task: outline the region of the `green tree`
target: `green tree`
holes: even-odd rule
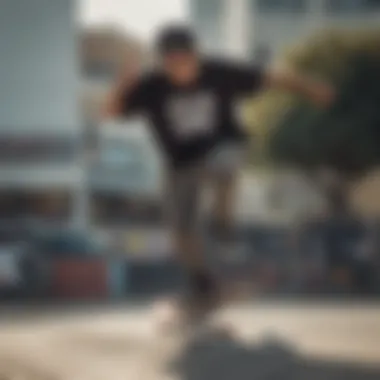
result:
[[[347,211],[348,203],[347,199],[348,191],[353,184],[380,163],[380,35],[379,31],[353,32],[337,32],[333,31],[313,37],[285,54],[285,64],[309,75],[329,81],[335,85],[338,91],[336,102],[327,110],[318,109],[303,99],[285,93],[273,92],[266,94],[251,107],[252,115],[256,115],[253,125],[260,125],[259,130],[266,131],[265,145],[270,158],[275,162],[299,168],[323,185],[323,189],[331,202],[332,207]],[[327,178],[334,178],[334,181],[321,181]],[[326,178],[321,173],[329,173]]]

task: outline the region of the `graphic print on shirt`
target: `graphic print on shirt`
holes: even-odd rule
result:
[[[167,111],[171,128],[172,128],[175,135],[179,140],[186,140],[214,133],[217,124],[216,99],[211,93],[199,92],[198,93],[182,95],[175,95],[168,99],[167,104]]]

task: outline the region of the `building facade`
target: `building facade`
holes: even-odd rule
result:
[[[58,1],[42,0],[27,1],[19,0],[7,0],[2,2],[0,16],[0,49],[2,60],[0,71],[0,196],[1,200],[0,213],[3,217],[9,215],[27,217],[31,215],[68,215],[67,198],[69,193],[74,203],[83,179],[83,171],[80,164],[82,151],[82,126],[78,102],[79,68],[77,50],[77,30],[72,26],[76,11],[76,4],[74,0],[62,0]]]
[[[354,28],[365,28],[380,25],[380,0],[374,0],[221,0],[191,0],[191,18],[196,29],[204,42],[204,46],[207,51],[218,52],[248,59],[258,59],[262,61],[272,60],[285,49],[301,39],[315,32],[329,27]]]
[[[0,70],[0,175],[0,219],[11,220],[49,221],[53,220],[84,227],[89,223],[89,195],[93,170],[99,173],[104,166],[102,162],[89,163],[89,137],[98,134],[98,129],[94,124],[105,96],[120,66],[142,56],[139,42],[112,28],[101,28],[82,31],[74,26],[77,9],[75,0],[35,0],[31,3],[20,0],[5,0],[0,15],[0,50],[3,54]],[[102,185],[108,179],[104,175]]]

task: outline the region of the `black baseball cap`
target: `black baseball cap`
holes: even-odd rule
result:
[[[156,46],[157,52],[161,55],[165,55],[174,52],[182,51],[185,52],[193,52],[197,50],[197,39],[194,32],[188,27],[184,26],[167,26],[160,32],[156,41]]]

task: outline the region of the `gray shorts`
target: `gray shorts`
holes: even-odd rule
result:
[[[195,232],[200,225],[202,200],[203,191],[210,182],[222,185],[224,181],[228,181],[235,176],[245,160],[246,156],[246,149],[240,144],[227,144],[216,147],[201,163],[182,169],[175,170],[168,174],[168,182],[167,201],[169,222],[174,229],[181,232],[190,233]]]

